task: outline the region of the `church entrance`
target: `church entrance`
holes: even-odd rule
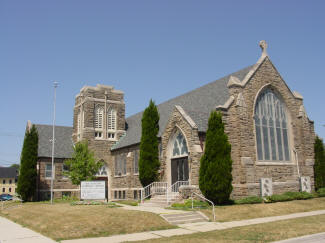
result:
[[[171,159],[171,160],[172,184],[173,184],[178,181],[188,181],[189,177],[189,176],[188,157],[186,156],[187,157],[177,158]]]

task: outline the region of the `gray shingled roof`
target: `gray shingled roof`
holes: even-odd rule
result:
[[[18,176],[18,174],[16,168],[10,167],[0,167],[0,178],[17,178]]]
[[[252,65],[241,70],[205,85],[187,93],[162,103],[157,106],[160,116],[159,126],[160,130],[158,136],[160,137],[166,126],[170,115],[176,105],[181,106],[187,114],[191,117],[198,127],[198,131],[205,132],[207,129],[207,125],[210,112],[215,109],[217,105],[222,105],[229,99],[229,92],[227,86],[227,84],[231,75],[236,77],[240,80],[243,80],[247,73],[251,70]],[[141,121],[143,112],[141,112],[126,118],[127,128],[126,135],[120,139],[115,146],[112,147],[112,151],[118,149],[135,144],[140,143],[141,133]]]
[[[73,151],[73,145],[72,138],[73,128],[71,127],[59,126],[55,126],[55,141],[54,158],[71,158]],[[52,125],[46,125],[34,124],[38,132],[39,138],[38,153],[38,157],[52,157]]]

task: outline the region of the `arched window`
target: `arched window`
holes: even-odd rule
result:
[[[103,120],[103,111],[104,113],[103,107],[99,106],[98,105],[95,109],[94,120],[95,134],[95,138],[102,138]]]
[[[290,159],[289,145],[288,130],[288,121],[285,104],[280,100],[276,94],[271,91],[268,89],[261,93],[257,100],[254,114],[256,134],[256,138],[257,156],[259,161],[289,161]]]
[[[116,123],[116,111],[114,109],[110,108],[107,113],[107,137],[110,139],[115,139]]]
[[[179,157],[186,156],[188,155],[188,151],[185,138],[181,132],[178,132],[175,137],[173,144],[172,156],[175,157]]]

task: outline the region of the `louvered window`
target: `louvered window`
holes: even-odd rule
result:
[[[94,124],[95,122],[94,126],[95,124],[95,129],[102,129],[103,127],[103,108],[99,106],[97,106],[95,110],[95,120]]]
[[[95,109],[94,125],[95,129],[95,138],[103,138],[103,131],[102,133],[103,127],[103,121],[104,111],[103,107],[99,106],[98,105]]]
[[[257,153],[257,157],[259,161],[289,161],[290,157],[288,125],[288,121],[285,104],[270,90],[265,90],[258,98],[256,104],[254,118],[255,122],[256,140]]]
[[[107,113],[107,138],[110,139],[115,140],[116,138],[116,133],[115,135],[116,129],[116,111],[113,109],[109,109]]]

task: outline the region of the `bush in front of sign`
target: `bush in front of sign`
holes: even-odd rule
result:
[[[81,181],[90,181],[96,178],[96,174],[103,165],[103,161],[96,161],[93,152],[89,150],[87,141],[79,142],[75,145],[74,150],[74,154],[73,152],[72,158],[65,161],[65,166],[66,164],[69,170],[63,174],[69,177],[73,184],[80,185]]]

